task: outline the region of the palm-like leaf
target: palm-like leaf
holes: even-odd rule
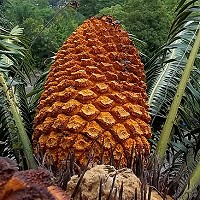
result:
[[[194,28],[195,25],[197,30],[198,24],[192,22],[183,28],[187,29],[180,32],[177,38],[172,44],[169,40],[169,44],[161,49],[160,53],[156,59],[157,60],[150,60],[147,72],[147,78],[149,98],[150,110],[152,116],[156,116],[165,117],[168,112],[171,103],[177,88],[177,86],[180,80],[181,74],[185,66],[187,59],[188,53],[190,50],[193,43],[193,39],[195,39],[195,30],[191,36],[191,29],[189,28]],[[192,89],[191,84],[188,84],[187,91],[185,92],[195,93],[190,89]],[[193,75],[190,82],[196,82],[196,79]],[[194,68],[194,73],[199,73],[199,68]],[[189,37],[190,35],[190,40],[185,40],[185,37]]]
[[[200,8],[193,4],[198,1],[192,0],[194,1],[181,1],[176,11],[177,15],[170,30],[168,40],[165,45],[161,47],[149,61],[147,65],[147,75],[150,111],[152,118],[152,126],[156,136],[154,139],[159,140],[160,129],[165,121],[178,86],[189,55],[195,39],[199,26]],[[198,145],[198,132],[190,131],[199,127],[199,109],[200,105],[199,96],[199,80],[200,78],[199,57],[197,56],[192,72],[183,97],[179,109],[171,134],[171,142],[169,146],[166,158],[167,162],[164,162],[165,170],[169,171],[170,178],[169,183],[174,186],[176,174],[179,174],[180,170],[184,167],[184,172],[185,176],[180,177],[179,182],[173,190],[179,191],[179,195],[183,191],[190,173],[196,164],[193,156],[196,155],[198,160],[198,148],[195,147]],[[195,150],[196,154],[194,154],[193,148]],[[190,157],[190,162],[187,161]]]
[[[200,11],[190,2],[185,4],[181,1],[182,8],[180,5],[181,12],[178,10],[177,16],[170,30],[169,37],[167,43],[163,47],[158,50],[153,58],[151,58],[147,64],[147,77],[149,100],[150,108],[150,112],[152,116],[152,123],[154,128],[158,122],[158,120],[161,121],[160,126],[164,122],[175,94],[178,85],[180,81],[181,75],[183,71],[186,64],[187,58],[196,35],[196,30],[198,29],[199,23],[197,16],[200,17],[200,12],[196,12],[196,11]],[[195,128],[197,125],[196,121],[198,118],[199,113],[197,109],[200,105],[199,96],[199,76],[200,70],[197,65],[195,65],[191,74],[190,80],[187,86],[179,111],[179,117],[177,117],[176,123],[179,127],[184,128]],[[193,17],[193,10],[195,8],[195,15]],[[180,16],[182,16],[182,20],[180,20]]]
[[[50,69],[49,68],[51,67],[47,67],[44,71],[44,72],[40,74],[40,75],[37,79],[33,86],[33,89],[27,94],[27,98],[29,99],[28,103],[31,111],[34,115],[38,102],[38,101],[42,93],[44,88],[44,84],[45,82]]]
[[[1,93],[1,106],[2,104],[1,111],[2,115],[1,117],[0,126],[5,128],[0,133],[1,140],[7,145],[11,144],[11,148],[6,147],[0,150],[4,153],[6,149],[12,149],[13,154],[18,163],[26,158],[25,164],[29,167],[35,167],[35,162],[32,153],[29,140],[28,141],[27,133],[30,132],[30,125],[29,108],[26,99],[25,89],[26,81],[29,79],[30,69],[29,56],[28,52],[23,44],[20,39],[20,35],[22,34],[22,29],[15,27],[8,35],[7,31],[2,32],[0,36],[0,71]],[[22,166],[25,163],[21,162]]]

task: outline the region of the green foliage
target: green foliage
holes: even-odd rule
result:
[[[10,24],[10,22],[6,19],[5,15],[4,11],[5,13],[3,1],[0,1],[0,28],[5,27],[3,28],[8,28]]]
[[[10,32],[4,29],[0,30],[0,106],[0,111],[1,115],[0,120],[0,151],[1,155],[14,157],[13,159],[17,160],[21,168],[35,168],[36,164],[35,160],[33,156],[32,149],[28,136],[28,132],[31,135],[30,125],[31,123],[29,112],[30,111],[29,107],[27,103],[25,92],[26,80],[28,81],[31,70],[30,65],[30,55],[22,41],[22,29],[18,27],[14,27]]]
[[[171,10],[166,5],[163,1],[159,0],[148,1],[146,0],[127,0],[122,4],[118,4],[109,8],[105,8],[100,11],[100,14],[112,15],[123,24],[128,32],[134,34],[139,39],[147,43],[145,46],[142,46],[138,43],[137,45],[145,55],[151,56],[154,51],[163,44],[166,40],[170,24],[173,18],[173,14]]]
[[[80,3],[78,10],[81,14],[82,14],[87,18],[91,17],[97,14],[98,14],[98,12],[102,9],[106,7],[110,7],[115,5],[117,4],[121,4],[125,1],[123,0],[109,0],[111,1],[105,0],[81,0]]]
[[[186,186],[188,177],[190,176],[193,183],[196,187],[200,178],[199,167],[195,171],[194,167],[200,165],[200,164],[196,162],[200,160],[199,143],[200,112],[199,111],[200,104],[199,97],[200,87],[199,83],[200,75],[199,55],[194,53],[191,58],[195,60],[188,59],[195,40],[197,38],[197,33],[199,29],[199,25],[200,7],[196,6],[195,1],[181,1],[176,11],[176,16],[169,31],[168,38],[165,45],[161,46],[156,52],[154,56],[146,63],[147,73],[147,79],[149,99],[150,108],[150,112],[152,116],[152,128],[154,135],[153,141],[157,147],[156,151],[159,155],[164,148],[164,154],[167,149],[165,158],[163,160],[165,170],[169,172],[172,183],[174,179],[174,174],[179,174],[181,170],[184,175],[179,177],[179,181],[175,184],[177,189],[175,198],[184,191],[184,187]],[[192,69],[189,80],[186,75],[182,80],[182,77],[185,71],[189,73]],[[185,70],[187,65],[190,69],[187,71]],[[196,51],[198,51],[198,45],[196,45]],[[166,119],[166,123],[163,129],[163,125]],[[178,98],[183,94],[182,99]],[[185,91],[184,90],[186,82],[187,83]],[[193,178],[194,174],[195,174],[195,182]],[[190,61],[190,65],[186,64]],[[173,111],[173,115],[169,114]],[[176,91],[178,93],[175,97]],[[191,174],[193,170],[195,173]],[[154,144],[152,150],[154,149]]]
[[[17,24],[24,28],[24,32],[26,36],[29,41],[29,45],[31,48],[33,53],[33,57],[36,63],[35,62],[36,67],[44,69],[45,65],[46,59],[51,58],[61,45],[66,38],[72,33],[79,24],[83,22],[84,18],[81,14],[79,14],[74,10],[68,7],[64,8],[59,8],[55,7],[55,8],[49,5],[47,0],[39,1],[34,1],[22,0],[20,3],[16,0],[11,0],[10,4],[6,4],[6,15],[11,22],[15,25]],[[59,11],[62,9],[62,12]]]
[[[29,18],[25,20],[22,26],[26,27],[25,28],[25,34],[29,37],[32,42],[32,49],[34,53],[34,57],[35,61],[41,61],[36,63],[39,68],[44,68],[45,64],[45,60],[53,56],[54,54],[66,39],[75,29],[79,24],[79,23],[83,21],[83,18],[77,15],[77,13],[73,10],[68,9],[66,12],[57,15],[55,20],[54,21],[50,26],[46,28],[45,25],[47,23],[46,21],[39,18]],[[42,32],[40,31],[43,30]]]

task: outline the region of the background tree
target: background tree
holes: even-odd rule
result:
[[[117,4],[109,8],[105,8],[100,10],[100,14],[112,15],[123,24],[126,30],[130,33],[134,34],[139,39],[145,42],[147,45],[141,45],[140,43],[136,43],[139,48],[141,49],[142,53],[146,54],[147,56],[151,56],[154,51],[163,44],[165,43],[167,36],[170,24],[173,18],[173,10],[169,9],[163,1],[159,0],[154,0],[150,1],[144,0],[125,0],[123,4]]]
[[[105,14],[113,15],[118,20],[120,20],[123,25],[128,31],[136,36],[140,40],[144,41],[146,44],[136,43],[139,49],[148,56],[151,56],[153,51],[166,41],[168,28],[173,16],[174,5],[177,0],[164,1],[158,0],[149,1],[143,0],[114,0],[110,1],[102,0],[95,1],[87,0],[80,0],[78,9],[76,11],[67,7],[60,12],[59,9],[65,8],[65,1],[61,0],[44,0],[40,1],[36,0],[34,1],[22,0],[19,5],[18,0],[9,0],[10,4],[4,1],[4,9],[6,15],[13,25],[19,25],[24,28],[24,32],[27,38],[30,42],[29,45],[32,46],[34,59],[38,68],[44,68],[45,66],[46,59],[54,55],[54,52],[56,52],[64,39],[69,36],[78,25],[82,23],[84,19],[96,15],[100,13],[100,15]],[[49,26],[44,26],[47,22]],[[52,23],[48,23],[49,19]],[[55,19],[51,21],[52,17]]]
[[[49,58],[54,55],[54,54],[65,39],[67,37],[71,34],[74,30],[84,19],[84,18],[81,14],[76,12],[75,10],[68,7],[64,8],[57,7],[53,7],[49,4],[48,0],[38,1],[34,1],[22,0],[20,3],[16,0],[11,0],[10,3],[5,5],[5,15],[8,16],[8,20],[12,22],[13,26],[17,24],[24,28],[24,32],[29,42],[29,46],[31,46],[36,67],[42,69],[45,67],[45,60]],[[62,12],[59,11],[62,9]],[[51,23],[48,22],[51,21]]]
[[[121,4],[124,3],[124,0],[113,0],[109,1],[105,0],[99,0],[95,1],[91,0],[80,0],[80,4],[78,9],[78,13],[79,12],[85,16],[87,18],[94,16],[98,14],[100,10],[104,8],[113,6],[117,4]]]

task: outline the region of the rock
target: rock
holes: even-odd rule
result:
[[[133,188],[140,188],[141,184],[139,179],[134,175],[130,169],[125,169],[116,170],[113,166],[105,165],[98,165],[85,172],[84,176],[80,186],[80,190],[75,199],[79,200],[81,195],[82,200],[95,200],[99,198],[100,179],[102,182],[102,200],[107,199],[109,195],[111,187],[112,186],[115,175],[116,175],[113,191],[111,195],[114,198],[115,191],[117,190],[117,194],[119,197],[119,192],[123,181],[123,199],[130,199],[133,197],[135,189]],[[75,186],[78,180],[78,176],[73,176],[71,180],[69,181],[67,191],[71,195]]]
[[[98,165],[88,170],[87,170],[80,185],[79,189],[76,196],[73,200],[98,200],[99,198],[100,182],[101,179],[102,185],[102,193],[101,199],[103,200],[107,200],[108,197],[113,183],[114,178],[115,176],[115,180],[113,190],[111,194],[111,199],[114,199],[115,195],[117,195],[117,199],[119,199],[120,188],[121,188],[123,182],[123,188],[122,199],[125,200],[129,200],[134,199],[135,195],[135,191],[137,188],[137,200],[141,200],[140,192],[141,186],[141,182],[139,178],[133,173],[131,169],[125,168],[117,170],[112,166],[108,165]],[[74,175],[68,183],[67,192],[70,196],[72,194],[77,183],[79,178],[77,175]],[[163,198],[159,195],[157,191],[153,190],[151,194],[151,200],[162,200]],[[172,198],[168,196],[167,200],[172,200]],[[147,192],[148,190],[148,186],[147,186]],[[148,197],[148,193],[146,196]]]

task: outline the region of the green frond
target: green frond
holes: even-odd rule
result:
[[[44,84],[45,82],[50,69],[49,68],[51,67],[47,67],[40,75],[36,80],[36,81],[33,86],[31,91],[27,94],[28,102],[31,112],[35,113],[35,110],[37,106],[38,102],[39,99],[42,93],[44,88]]]
[[[29,115],[29,110],[26,98],[25,90],[26,80],[30,79],[30,71],[31,71],[29,59],[29,54],[27,50],[23,44],[20,38],[23,30],[18,27],[14,27],[9,34],[7,33],[0,34],[0,86],[2,98],[1,105],[3,105],[3,109],[6,109],[2,116],[2,121],[0,122],[0,126],[5,127],[5,128],[1,134],[3,143],[10,145],[10,149],[12,150],[14,156],[18,162],[18,164],[24,165],[29,168],[34,168],[37,166],[34,159],[31,146],[30,141],[27,134],[32,132],[30,129],[31,125]],[[3,148],[2,152],[5,151]]]
[[[1,140],[0,149],[0,155],[2,155],[10,157],[14,159],[19,163],[22,158],[21,151],[21,145],[17,132],[16,126],[9,109],[9,106],[6,100],[5,95],[1,88],[0,93],[0,103],[1,101],[0,108],[0,127],[1,125],[0,132],[0,142]]]
[[[153,117],[159,115],[159,116],[164,117],[168,113],[169,107],[175,94],[177,86],[180,80],[181,74],[185,66],[187,59],[188,53],[191,48],[192,43],[195,36],[194,32],[191,38],[191,33],[184,31],[179,36],[184,35],[181,39],[177,40],[167,47],[166,50],[168,52],[164,52],[163,59],[162,57],[158,57],[154,65],[150,67],[147,71],[147,78],[149,99],[150,111]],[[190,43],[186,43],[185,39],[185,34],[188,38],[190,35]],[[199,70],[195,70],[199,73]],[[191,81],[195,81],[193,78]],[[193,23],[190,24],[193,25]]]
[[[200,128],[200,116],[199,112],[200,104],[200,65],[199,54],[195,55],[195,62],[191,65],[192,69],[183,95],[179,105],[177,105],[177,112],[169,116],[172,121],[170,129],[165,127],[165,131],[170,132],[163,141],[160,135],[164,132],[163,125],[167,119],[169,121],[168,115],[184,71],[192,48],[197,37],[197,33],[199,29],[200,7],[193,4],[198,1],[181,1],[176,11],[177,14],[170,30],[168,38],[165,45],[160,48],[149,61],[146,66],[147,70],[147,77],[150,111],[152,118],[153,142],[152,153],[158,143],[156,151],[160,156],[160,146],[165,146],[164,151],[167,150],[166,155],[164,158],[163,169],[170,172],[172,182],[171,191],[176,190],[176,198],[182,194],[189,182],[189,177],[195,175],[197,177],[196,169],[199,166],[195,159],[199,160],[199,149],[195,146],[199,146],[198,131],[190,131]],[[184,176],[177,179],[177,183],[174,186],[175,174],[180,174],[182,167],[185,167],[184,172]],[[192,178],[190,181],[195,182]]]

